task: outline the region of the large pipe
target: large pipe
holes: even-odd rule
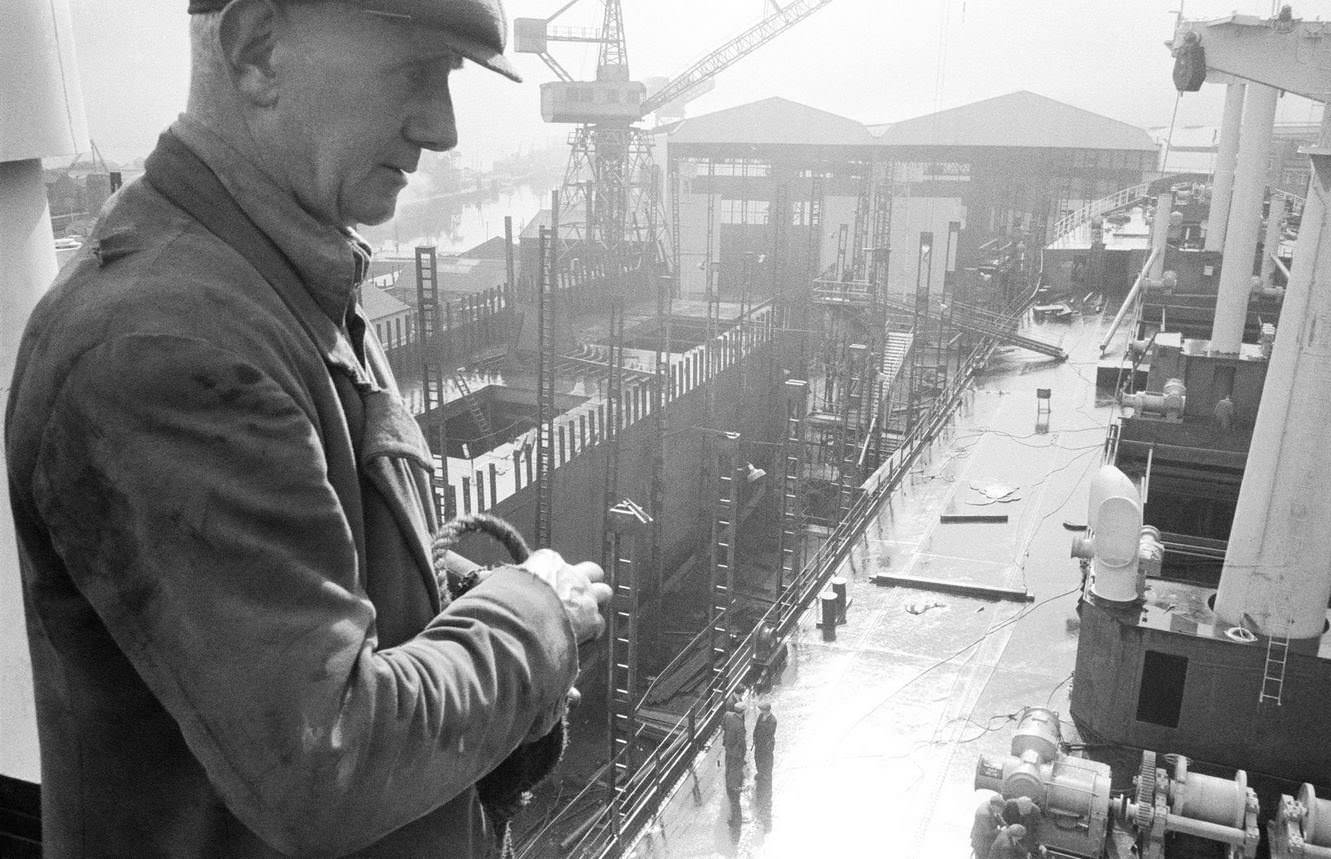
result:
[[[1283,223],[1286,209],[1287,199],[1283,194],[1272,194],[1269,204],[1267,220],[1267,226],[1264,238],[1262,262],[1260,273],[1263,284],[1270,284],[1275,267],[1279,245],[1283,232]]]
[[[1235,82],[1227,85],[1225,104],[1218,144],[1204,250],[1218,252],[1223,249],[1234,177],[1235,159],[1238,147],[1245,88],[1245,83]]]
[[[57,270],[41,157],[71,155],[89,146],[75,58],[68,0],[52,0],[48,2],[6,4],[4,25],[0,27],[0,377],[7,386],[14,370],[18,344],[29,313],[53,278]],[[5,742],[0,743],[0,774],[33,782],[40,780],[36,722],[15,539],[8,493],[0,491],[0,676],[5,678],[6,690],[0,697],[0,724],[5,726]],[[8,480],[0,454],[0,480]]]
[[[1231,205],[1223,251],[1223,258],[1214,321],[1209,349],[1212,354],[1235,354],[1239,352],[1247,316],[1253,262],[1260,225],[1261,207],[1268,179],[1267,170],[1278,92],[1274,87],[1250,82],[1247,87]]]
[[[1149,272],[1158,256],[1163,256],[1163,252],[1158,249],[1153,249],[1147,259],[1128,294],[1125,298],[1099,346],[1100,353],[1103,354],[1124,318],[1135,303]]]
[[[1331,345],[1325,320],[1331,319],[1331,290],[1314,287],[1314,273],[1331,270],[1331,242],[1325,210],[1331,203],[1331,156],[1313,155],[1313,171],[1295,253],[1296,260],[1286,292],[1230,534],[1214,611],[1224,624],[1239,625],[1249,616],[1260,634],[1302,639],[1321,636],[1331,587],[1331,501],[1331,459],[1320,450],[1324,429],[1331,424]],[[1319,152],[1331,142],[1331,110],[1324,109]]]

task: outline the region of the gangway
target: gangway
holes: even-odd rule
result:
[[[999,343],[1015,346],[1063,361],[1067,359],[1067,353],[1056,345],[1017,334],[1004,319],[968,307],[966,312],[954,312],[949,324],[964,331],[992,338]],[[846,306],[868,306],[876,300],[889,311],[906,315],[915,315],[915,305],[882,296],[875,298],[868,283],[856,281],[844,282],[821,279],[815,282],[813,298],[816,303]],[[942,319],[942,314],[930,311],[928,317],[935,321]]]

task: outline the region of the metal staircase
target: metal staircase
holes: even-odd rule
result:
[[[464,403],[467,407],[471,418],[478,432],[478,438],[483,439],[491,435],[491,426],[478,400],[473,394],[465,378],[462,368],[460,368],[454,372],[453,380],[462,397]]]

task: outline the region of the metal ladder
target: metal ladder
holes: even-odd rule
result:
[[[794,609],[792,585],[802,568],[803,525],[799,489],[803,468],[804,443],[802,422],[808,394],[808,381],[791,379],[785,382],[785,396],[787,415],[785,438],[783,448],[783,467],[780,514],[781,530],[779,536],[780,578],[777,584],[777,598],[782,605],[778,620],[783,623]]]
[[[431,491],[438,521],[443,522],[453,517],[455,504],[448,482],[447,467],[447,425],[444,413],[444,376],[439,356],[442,352],[442,324],[437,284],[437,260],[435,247],[426,246],[415,248],[415,265],[417,281],[419,340],[422,359],[422,392],[428,443],[433,455],[435,466],[431,476]]]
[[[1271,635],[1268,640],[1263,680],[1258,703],[1273,703],[1278,706],[1281,704],[1283,687],[1287,662],[1289,640],[1287,634]]]
[[[538,437],[537,448],[537,505],[534,529],[537,547],[549,547],[551,538],[552,486],[554,428],[554,321],[553,302],[555,271],[554,258],[558,251],[548,228],[541,228],[539,243],[539,265],[537,313],[538,317],[537,382],[538,387],[537,408]]]
[[[712,518],[712,534],[710,555],[709,608],[709,625],[711,632],[711,663],[713,688],[719,692],[724,692],[725,677],[724,668],[730,649],[729,637],[734,596],[739,484],[736,478],[736,464],[739,452],[739,433],[724,433],[714,441],[717,492],[715,514]]]
[[[607,510],[606,517],[610,548],[609,581],[612,591],[607,630],[608,696],[607,721],[610,762],[607,771],[610,804],[619,812],[624,791],[635,768],[633,753],[636,725],[639,595],[635,560],[638,536],[652,525],[653,519],[635,503],[626,497]]]

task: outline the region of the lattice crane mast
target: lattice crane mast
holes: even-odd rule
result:
[[[601,29],[564,26],[554,22],[580,0],[570,0],[548,18],[517,18],[514,22],[514,50],[538,55],[559,79],[541,85],[541,112],[545,122],[578,124],[570,139],[572,150],[561,196],[564,210],[559,214],[565,235],[553,237],[561,259],[603,252],[635,267],[653,264],[666,236],[643,236],[643,230],[651,223],[661,230],[666,219],[648,217],[648,210],[656,204],[650,138],[635,124],[660,108],[687,100],[715,76],[832,0],[793,0],[782,6],[769,0],[772,10],[762,21],[712,51],[648,97],[646,85],[630,77],[621,0],[604,0]],[[597,44],[599,52],[595,81],[576,81],[548,50],[557,43]]]

